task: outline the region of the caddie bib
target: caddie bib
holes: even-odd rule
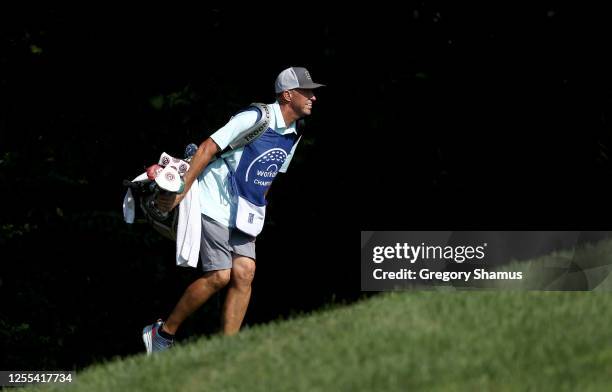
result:
[[[265,194],[288,156],[296,140],[297,136],[293,133],[282,135],[269,128],[258,139],[245,146],[237,168],[234,173],[229,165],[230,187],[237,203],[235,226],[240,230],[255,237],[262,231],[264,225],[266,204]]]

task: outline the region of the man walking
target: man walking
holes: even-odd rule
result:
[[[225,335],[233,335],[239,331],[249,303],[255,268],[255,237],[262,230],[265,214],[266,194],[277,173],[286,171],[299,140],[296,128],[296,121],[311,114],[313,104],[316,100],[313,90],[324,85],[313,82],[308,70],[302,67],[290,67],[280,73],[275,81],[276,102],[259,108],[253,107],[239,113],[202,143],[190,162],[190,168],[184,177],[185,187],[183,193],[160,197],[157,201],[158,208],[163,211],[170,211],[178,205],[194,183],[199,187],[202,227],[200,257],[203,275],[188,286],[168,318],[147,326],[143,330],[143,338],[148,354],[166,349],[172,346],[176,332],[184,320],[206,302],[215,293],[228,285],[227,293],[222,311],[222,330]],[[268,117],[264,131],[242,147],[224,151],[261,124],[264,114]],[[213,160],[219,152],[223,152],[218,160]]]

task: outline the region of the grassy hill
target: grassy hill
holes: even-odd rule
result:
[[[565,391],[606,391],[612,389],[612,292],[442,291],[412,291],[382,294],[352,305],[248,329],[231,338],[215,337],[186,342],[165,353],[151,357],[140,355],[93,366],[78,374],[72,387],[64,390],[95,391],[397,391],[417,390],[438,391],[522,391],[526,390]]]
[[[92,391],[401,391],[414,390],[441,391],[525,391],[607,391],[612,389],[612,282],[611,269],[612,241],[607,240],[594,244],[586,244],[571,250],[561,250],[539,258],[522,262],[516,261],[497,269],[501,271],[523,271],[524,280],[481,281],[466,290],[451,287],[380,294],[349,306],[332,308],[308,315],[243,330],[239,335],[229,338],[218,336],[185,341],[169,351],[152,357],[141,355],[95,365],[79,373],[70,388],[61,390]],[[592,291],[525,291],[530,289],[547,290],[596,290]]]

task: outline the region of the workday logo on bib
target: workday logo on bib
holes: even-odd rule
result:
[[[263,153],[254,159],[248,167],[246,171],[245,182],[261,186],[266,186],[270,185],[285,161],[287,157],[287,153],[281,148],[273,148]]]

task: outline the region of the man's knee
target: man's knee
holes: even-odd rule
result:
[[[252,259],[244,257],[239,258],[241,259],[234,259],[233,266],[231,272],[231,279],[233,284],[240,286],[250,286],[254,278],[255,270],[255,263]]]
[[[207,273],[207,277],[209,281],[216,289],[220,289],[224,287],[229,283],[231,276],[231,269],[226,269],[224,270],[218,270]]]

